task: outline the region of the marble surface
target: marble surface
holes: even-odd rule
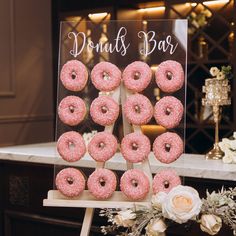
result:
[[[149,157],[152,172],[155,173],[161,168],[172,168],[176,170],[179,175],[189,177],[193,177],[215,179],[227,180],[236,181],[236,164],[225,164],[218,160],[205,160],[204,155],[183,154],[178,160],[173,163],[169,164],[165,164],[161,163],[155,159],[154,155],[151,153]],[[72,165],[64,161],[58,156],[55,146],[55,143],[43,143],[41,144],[37,144],[17,146],[7,147],[0,148],[0,160],[24,162],[47,164],[68,165]],[[115,170],[126,170],[126,163],[122,157],[122,156],[118,153],[106,163],[106,167]],[[87,153],[81,160],[72,164],[76,166],[94,168],[96,163]],[[134,165],[139,169],[140,164]]]

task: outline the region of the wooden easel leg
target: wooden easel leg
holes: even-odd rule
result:
[[[80,236],[89,236],[91,226],[93,218],[94,210],[94,208],[86,208],[86,209],[83,222],[81,231]]]

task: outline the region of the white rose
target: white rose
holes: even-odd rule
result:
[[[161,236],[166,234],[164,233],[167,227],[163,220],[159,219],[155,219],[155,220],[152,219],[148,225],[147,225],[145,229],[146,229],[146,235],[149,236]]]
[[[162,205],[162,212],[164,216],[165,217],[170,219],[178,223],[184,223],[191,219],[195,218],[199,213],[201,209],[202,203],[199,197],[198,193],[194,188],[180,185],[175,187],[168,193],[166,198]]]
[[[218,144],[221,150],[224,152],[228,147],[226,147],[226,146],[223,142],[219,142]]]
[[[167,195],[165,192],[160,192],[152,196],[151,203],[152,201],[152,206],[154,209],[161,210],[162,208],[162,204],[164,201]]]
[[[236,150],[236,140],[228,140],[230,141],[229,144],[231,149]]]
[[[220,230],[222,226],[222,222],[221,218],[215,215],[206,214],[201,216],[201,222],[200,227],[202,231],[207,233],[211,235],[216,235]]]
[[[217,76],[217,74],[221,71],[216,67],[211,67],[210,72],[211,75],[213,76]]]
[[[230,139],[226,138],[223,138],[222,141],[224,143],[230,145]]]
[[[223,138],[221,142],[219,142],[219,145],[222,151],[224,152],[230,148],[230,140],[226,138]]]
[[[129,210],[125,210],[127,211],[123,211],[117,212],[119,213],[115,216],[114,221],[117,225],[125,227],[130,227],[134,224],[134,220],[136,217],[136,215],[133,211]]]
[[[216,76],[217,81],[218,80],[222,80],[225,79],[225,74],[223,72],[219,72]]]
[[[222,159],[223,163],[228,164],[232,163],[233,161],[232,157],[230,156],[224,155]]]
[[[234,158],[234,154],[231,150],[227,149],[224,150],[225,156],[224,154],[222,161],[224,162],[222,163],[228,164],[232,163]]]

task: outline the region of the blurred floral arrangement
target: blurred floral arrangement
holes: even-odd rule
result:
[[[211,17],[212,15],[211,11],[207,10],[209,9],[204,9],[199,13],[195,13],[194,11],[189,15],[188,19],[190,23],[190,28],[189,26],[188,33],[190,34],[194,34],[197,29],[201,28],[207,24],[207,19]]]
[[[232,67],[230,66],[223,66],[222,65],[221,70],[219,68],[215,67],[211,67],[210,70],[210,74],[215,78],[218,80],[231,79],[233,75],[232,74],[231,69],[232,71]]]
[[[236,132],[233,133],[233,138],[231,139],[225,138],[224,137],[220,143],[219,141],[219,145],[221,149],[224,153],[223,159],[223,162],[228,164],[232,163],[236,164]]]
[[[113,209],[102,209],[100,212],[100,216],[104,216],[108,218],[109,225],[105,226],[101,226],[101,232],[105,235],[111,232],[117,232],[116,235],[125,236],[164,236],[167,228],[179,224],[185,223],[190,224],[194,221],[200,224],[201,230],[211,235],[216,235],[220,230],[223,222],[230,227],[234,231],[234,235],[236,235],[236,187],[228,190],[223,189],[218,192],[207,193],[207,197],[201,200],[198,193],[194,188],[187,186],[180,185],[171,189],[169,193],[161,192],[153,196],[149,207],[147,207],[136,205],[134,209],[115,210]]]

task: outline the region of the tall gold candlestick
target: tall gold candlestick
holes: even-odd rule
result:
[[[219,134],[220,110],[220,106],[226,105],[230,105],[231,101],[229,97],[230,86],[228,83],[228,79],[219,80],[215,78],[211,78],[213,79],[206,79],[205,84],[205,86],[203,86],[203,91],[205,94],[205,98],[202,99],[202,105],[204,106],[209,105],[213,107],[213,114],[215,126],[215,142],[213,148],[206,154],[206,158],[209,159],[213,159],[217,160],[222,158],[224,154],[222,150],[220,149],[219,144]]]

